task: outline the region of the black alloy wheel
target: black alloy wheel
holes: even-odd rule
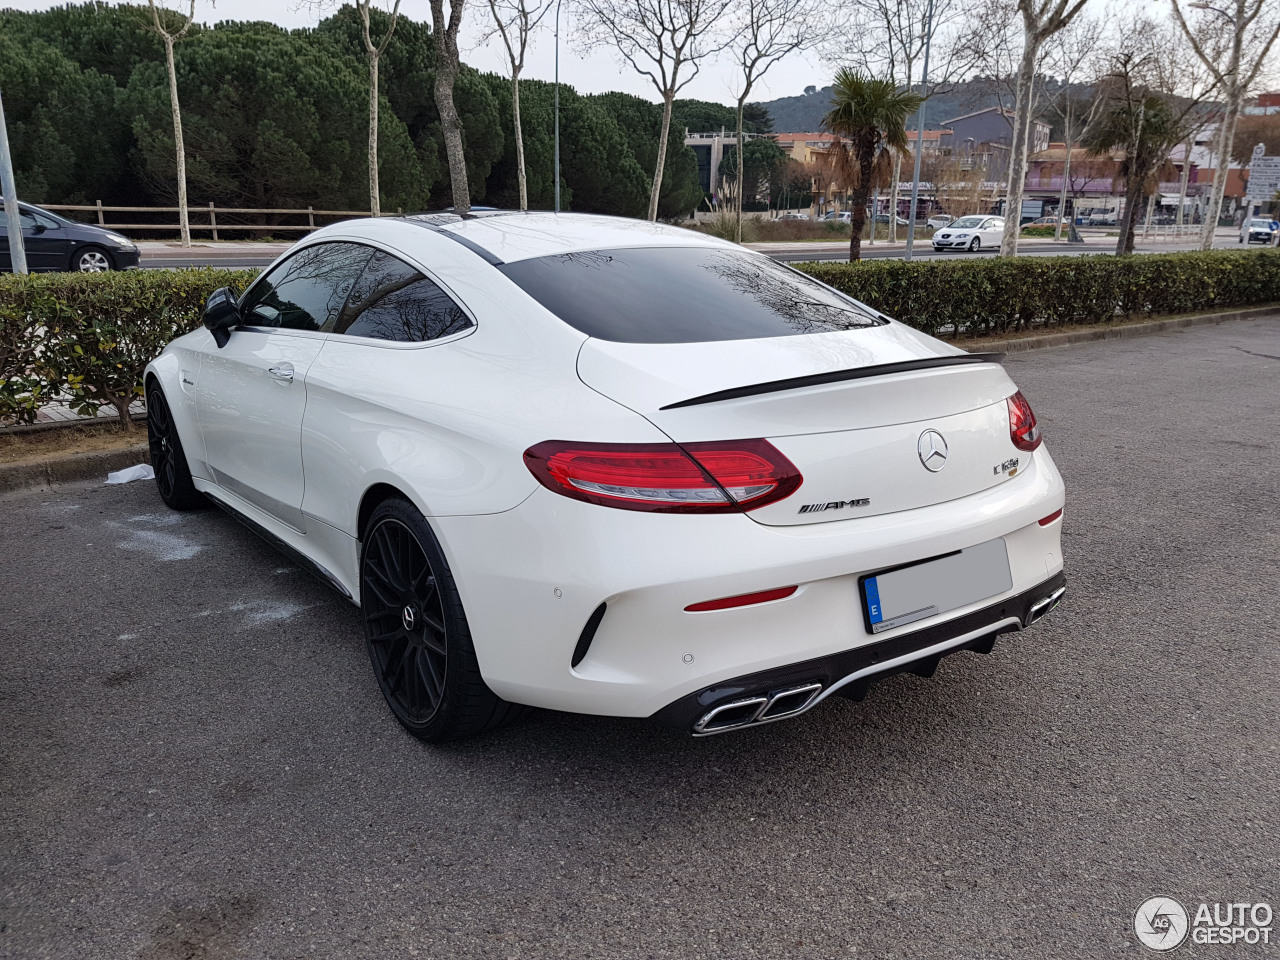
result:
[[[147,386],[147,422],[149,451],[158,491],[166,505],[175,510],[191,510],[205,505],[205,498],[194,486],[188,465],[169,406],[159,385],[153,379]]]
[[[451,571],[433,534],[419,512],[405,500],[391,499],[381,504],[370,517],[362,543],[360,573],[361,604],[369,653],[378,683],[397,720],[412,734],[431,743],[469,736],[497,726],[514,716],[519,708],[496,697],[483,683],[466,619]]]
[[[448,669],[447,636],[438,581],[417,538],[403,522],[387,517],[372,530],[366,547],[362,575],[363,604],[371,655],[384,692],[398,716],[413,725],[427,724],[440,708]]]

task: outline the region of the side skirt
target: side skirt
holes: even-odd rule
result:
[[[285,555],[304,570],[351,602],[355,602],[351,593],[332,572],[308,557],[291,545],[225,501],[214,491],[205,488],[204,493],[210,500],[243,526]]]

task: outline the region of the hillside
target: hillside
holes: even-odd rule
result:
[[[1000,105],[1002,93],[1006,105],[1011,106],[1009,94],[1000,90],[993,78],[979,77],[953,86],[946,90],[932,94],[925,105],[926,126],[934,127],[949,118]],[[819,89],[810,85],[802,95],[782,98],[763,103],[772,118],[774,132],[807,132],[821,129],[821,119],[830,108],[831,85]],[[1057,88],[1056,82],[1049,80],[1050,94]],[[909,123],[909,128],[915,128],[915,117]]]

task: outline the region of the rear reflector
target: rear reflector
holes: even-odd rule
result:
[[[727,442],[624,444],[546,441],[529,448],[523,456],[527,467],[541,484],[554,492],[577,500],[625,509],[657,512],[722,513],[753,509],[783,499],[799,487],[804,478],[784,455],[762,438]]]
[[[1042,441],[1041,433],[1037,425],[1035,416],[1030,405],[1019,390],[1007,400],[1011,440],[1016,448],[1030,452],[1038,448]]]
[[[699,612],[712,611],[763,603],[789,597],[797,591],[797,585],[749,594],[741,595],[692,604],[684,609],[689,612]]]
[[[1042,526],[1046,526],[1052,523],[1061,517],[1063,513],[1063,509],[1060,508],[1053,513],[1039,520],[1038,524]]]

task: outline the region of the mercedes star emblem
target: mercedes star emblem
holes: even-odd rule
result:
[[[921,434],[918,441],[918,455],[923,466],[931,472],[939,472],[946,466],[948,455],[948,447],[945,439],[940,433],[932,429],[928,429]]]

